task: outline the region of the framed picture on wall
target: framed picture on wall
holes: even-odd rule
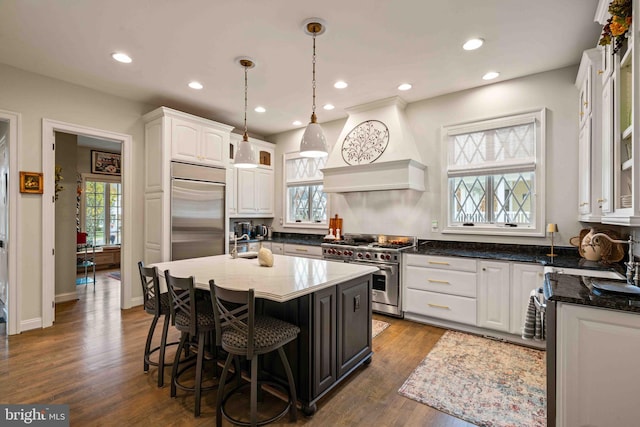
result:
[[[36,172],[28,172],[20,171],[20,192],[24,193],[43,194],[43,174]]]
[[[91,150],[91,173],[113,175],[121,175],[121,154]]]

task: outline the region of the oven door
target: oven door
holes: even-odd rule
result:
[[[373,273],[372,284],[372,302],[398,307],[399,305],[399,279],[398,264],[385,264],[357,261],[353,261],[350,263],[359,264],[364,264],[377,267],[378,271]]]

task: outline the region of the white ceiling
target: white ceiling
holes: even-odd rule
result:
[[[346,117],[345,108],[398,94],[409,102],[580,63],[581,51],[596,46],[601,27],[593,21],[597,0],[321,0],[19,0],[0,0],[0,59],[2,63],[155,106],[165,105],[242,128],[244,101],[244,73],[235,60],[239,56],[251,56],[257,64],[249,73],[249,132],[265,136],[297,127],[291,124],[296,119],[307,125],[311,112],[311,65],[312,39],[302,31],[303,20],[318,16],[327,22],[327,32],[317,38],[317,112],[319,123]],[[486,42],[480,50],[466,52],[460,47],[469,37],[483,37]],[[109,54],[121,50],[133,57],[133,64],[114,63]],[[490,83],[480,77],[489,70],[498,70],[502,75]],[[191,79],[201,81],[206,88],[197,92],[186,86]],[[332,84],[340,78],[350,83],[348,89],[336,90]],[[403,82],[414,84],[411,91],[399,92],[396,87]],[[326,103],[333,103],[337,109],[327,112],[320,107]],[[268,112],[260,114],[252,110],[257,105],[265,106]]]

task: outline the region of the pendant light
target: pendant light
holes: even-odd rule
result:
[[[312,66],[313,64],[312,84],[313,96],[311,120],[304,132],[300,145],[300,155],[304,157],[323,157],[328,155],[328,150],[325,136],[320,125],[317,122],[317,118],[315,113],[316,103],[316,97],[315,93],[316,87],[316,73],[315,69],[316,61],[316,43],[315,45],[316,36],[323,34],[325,31],[324,21],[318,18],[311,18],[304,21],[304,29],[305,33],[313,37],[313,57]]]
[[[249,58],[243,57],[238,60],[240,65],[244,68],[244,76],[245,84],[244,88],[245,92],[244,103],[244,131],[242,139],[238,145],[234,161],[234,166],[237,168],[254,168],[258,166],[254,149],[248,139],[247,126],[247,93],[248,89],[247,78],[247,72],[249,68],[253,68],[256,64]]]

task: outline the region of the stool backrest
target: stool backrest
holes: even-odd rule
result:
[[[154,314],[159,316],[161,312],[160,294],[159,279],[158,272],[156,267],[145,267],[143,262],[141,260],[138,264],[143,294],[144,307],[146,308],[148,300],[155,299],[155,305]]]
[[[175,319],[178,314],[183,313],[187,315],[190,320],[189,329],[189,333],[194,337],[197,333],[197,313],[195,289],[195,280],[193,276],[186,278],[171,276],[169,270],[165,270],[165,277],[170,298],[171,304],[171,313],[172,323],[175,324]]]
[[[238,333],[247,337],[247,349],[246,358],[253,358],[254,348],[255,303],[254,288],[247,291],[238,291],[225,289],[216,285],[214,280],[209,281],[216,326],[216,345],[221,346],[222,328],[232,328]]]

